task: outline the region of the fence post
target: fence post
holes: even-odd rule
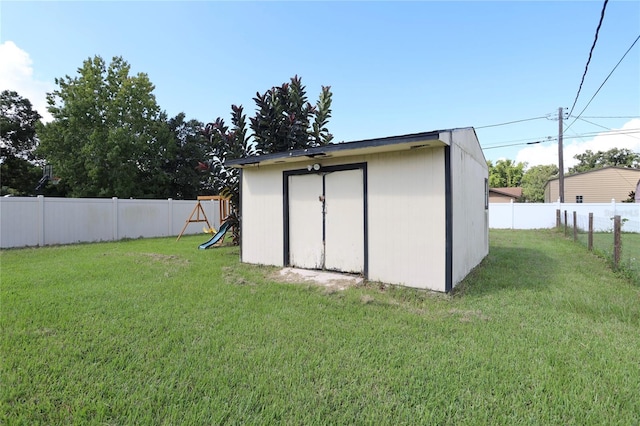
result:
[[[38,207],[38,245],[41,247],[45,245],[45,199],[43,195],[37,195]]]
[[[589,212],[589,217],[588,244],[588,250],[592,252],[593,246],[593,213]]]
[[[113,236],[113,241],[117,241],[119,240],[118,223],[118,218],[119,214],[118,209],[119,211],[118,204],[118,198],[116,197],[112,197],[112,203],[113,209],[112,207],[113,222],[112,220],[113,226],[112,232]]]
[[[560,229],[561,225],[561,211],[560,209],[556,209],[556,228]]]
[[[173,217],[173,200],[172,198],[168,198],[168,229],[167,233],[168,237],[173,235],[172,231]]]
[[[514,227],[514,200],[512,199],[510,200],[511,210],[510,208],[511,214],[511,228],[513,231]]]
[[[573,238],[574,242],[577,242],[577,212],[575,211],[573,211]]]
[[[618,268],[621,256],[621,215],[615,215],[614,218],[614,266],[616,269]]]
[[[567,229],[568,225],[567,214],[567,210],[564,210],[564,232],[565,238],[567,235]]]

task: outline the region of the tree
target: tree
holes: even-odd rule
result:
[[[285,83],[278,87],[274,87],[268,90],[263,94],[257,93],[254,99],[257,108],[255,117],[249,119],[258,154],[266,154],[323,145],[330,143],[333,137],[328,131],[326,126],[331,115],[332,94],[329,86],[323,86],[318,100],[315,107],[308,102],[306,94],[306,88],[302,84],[301,79],[297,75],[290,79],[290,83]]]
[[[516,164],[513,160],[503,159],[497,161],[494,166],[491,161],[487,161],[487,165],[489,166],[489,185],[491,188],[512,187],[516,187],[520,186],[526,164],[521,162]]]
[[[528,202],[544,202],[544,189],[548,180],[555,176],[557,176],[559,171],[557,165],[539,165],[537,166],[533,166],[526,170],[522,178],[521,184],[523,193],[524,200]]]
[[[232,220],[234,243],[239,244],[240,240],[239,218],[241,217],[240,204],[240,174],[239,169],[225,166],[225,161],[255,155],[255,149],[247,136],[246,119],[242,106],[232,105],[231,130],[226,126],[223,119],[219,118],[205,126],[204,133],[211,143],[210,162],[210,169],[212,173],[214,191],[230,199],[231,209],[231,215],[227,220]]]
[[[186,120],[185,113],[180,113],[167,121],[168,128],[171,134],[172,142],[175,147],[173,157],[162,167],[171,178],[167,188],[168,192],[167,198],[184,199],[194,199],[200,194],[206,191],[207,178],[203,178],[202,168],[198,166],[206,161],[208,141],[202,133],[203,123],[197,120]]]
[[[570,174],[578,173],[600,168],[607,166],[615,166],[636,168],[640,168],[640,154],[625,148],[613,148],[606,151],[597,151],[595,154],[592,150],[587,150],[582,154],[578,154],[573,157],[579,161],[577,165],[569,169]]]
[[[38,139],[36,133],[36,126],[41,118],[40,114],[33,109],[31,102],[14,91],[5,90],[0,93],[0,174],[2,178],[2,186],[0,190],[0,195],[33,195],[35,187],[42,175],[42,170],[37,164],[34,152],[38,144]]]
[[[154,87],[145,73],[129,76],[130,65],[120,57],[114,57],[108,67],[101,57],[97,56],[86,60],[78,71],[78,76],[55,79],[58,89],[47,95],[48,109],[55,120],[38,129],[41,141],[39,152],[53,164],[57,174],[63,179],[74,197],[154,197],[168,178],[159,168],[173,156],[168,129],[162,122],[161,113],[153,93]]]

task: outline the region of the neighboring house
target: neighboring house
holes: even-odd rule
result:
[[[368,280],[447,292],[463,279],[488,253],[488,168],[474,129],[462,128],[351,142],[232,160],[227,165],[241,168],[242,237],[241,262],[338,271],[360,274]]]
[[[629,198],[629,193],[636,189],[636,183],[640,177],[640,169],[612,166],[605,167],[571,175],[564,176],[564,201],[568,203],[600,203],[609,202],[614,198],[618,203]],[[545,202],[556,202],[559,198],[559,178],[549,179],[545,187]]]
[[[489,203],[504,203],[517,202],[521,200],[522,196],[522,187],[505,187],[501,188],[489,188]]]

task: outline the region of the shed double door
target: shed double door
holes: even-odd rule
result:
[[[364,272],[364,206],[363,173],[361,169],[315,174],[288,176],[289,200],[289,259],[292,266],[309,269],[322,269],[346,272],[359,273]]]

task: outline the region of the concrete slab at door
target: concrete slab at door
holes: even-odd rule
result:
[[[310,269],[322,269],[323,261],[322,220],[322,202],[318,199],[323,195],[322,182],[322,175],[294,175],[288,177],[289,181],[289,261],[292,266]]]
[[[325,177],[325,188],[326,206],[325,223],[326,229],[325,268],[329,270],[358,273],[362,273],[364,269],[364,208],[363,169],[356,169],[329,173]]]

